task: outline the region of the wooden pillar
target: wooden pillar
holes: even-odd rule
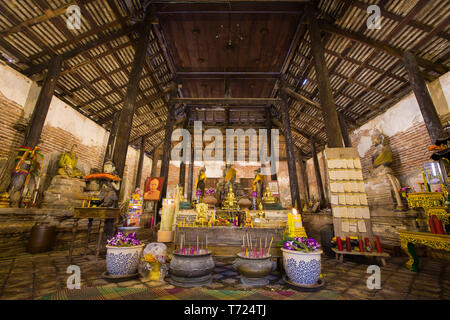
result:
[[[141,179],[142,175],[143,165],[145,153],[145,139],[143,135],[141,138],[140,144],[140,148],[139,159],[136,177],[135,188],[140,188],[141,183]]]
[[[167,194],[168,177],[170,161],[170,157],[172,141],[171,141],[173,129],[175,121],[175,105],[169,103],[168,108],[168,114],[166,124],[164,141],[163,146],[163,152],[161,169],[160,176],[164,177],[164,181],[162,189],[162,198],[165,198]]]
[[[349,136],[348,130],[343,114],[340,112],[338,112],[338,117],[342,135],[345,147],[352,147],[351,140]]]
[[[306,7],[306,13],[309,18],[309,22],[308,27],[311,40],[311,47],[314,61],[319,92],[320,101],[322,108],[323,116],[328,144],[329,148],[343,147],[343,139],[337,113],[332,94],[328,71],[324,55],[324,47],[321,39],[320,30],[315,15],[314,7],[312,3],[308,3]]]
[[[282,121],[284,128],[284,132],[286,143],[286,148],[288,167],[290,187],[291,192],[292,206],[294,207],[296,203],[300,206],[300,201],[298,185],[296,168],[295,161],[295,154],[290,122],[289,112],[288,108],[287,97],[283,90],[281,90],[280,95],[282,100],[281,103],[281,109]],[[301,207],[297,208],[301,211]]]
[[[427,87],[425,81],[421,75],[420,70],[417,64],[416,58],[412,52],[404,52],[405,64],[408,74],[410,83],[417,100],[432,143],[433,145],[437,139],[441,138],[443,132],[443,128]]]
[[[299,172],[298,171],[299,176],[299,180],[301,183],[301,188],[299,184],[299,191],[302,193],[303,197],[301,195],[300,198],[303,199],[302,207],[303,209],[303,203],[308,203],[309,200],[307,180],[305,180],[305,168],[302,153],[300,149],[297,149],[297,157]]]
[[[28,147],[33,148],[38,145],[41,134],[49,108],[61,70],[62,62],[61,57],[57,56],[51,60],[43,85],[31,117],[30,123],[27,129],[27,133],[25,138],[24,145]]]
[[[191,153],[191,160],[189,164],[188,178],[188,182],[187,197],[188,201],[192,202],[193,201],[192,197],[193,193],[193,181],[194,161],[194,142],[193,135],[191,135],[192,138],[190,151]]]
[[[324,194],[324,189],[321,177],[320,168],[317,156],[317,152],[314,140],[311,140],[312,154],[316,179],[316,181],[319,191],[320,203],[321,207],[325,206],[326,202],[325,193]]]
[[[105,152],[104,161],[103,163],[110,160],[112,161],[112,156],[114,152],[114,146],[117,134],[118,125],[120,113],[119,111],[118,111],[114,113],[112,123],[106,149]]]
[[[141,26],[138,42],[135,48],[135,54],[132,68],[126,94],[124,100],[123,106],[120,114],[117,132],[117,136],[115,140],[113,156],[113,161],[120,177],[123,177],[124,170],[130,134],[135,108],[136,99],[139,91],[139,86],[147,52],[148,45],[150,40],[149,36],[152,24],[150,22],[150,14],[147,14]]]
[[[308,176],[306,161],[301,160],[300,165],[302,171],[302,175],[303,183],[305,187],[305,194],[307,203],[309,203],[310,199],[309,181]]]
[[[161,151],[157,146],[153,152],[152,164],[151,171],[151,177],[158,177],[157,166]]]
[[[270,107],[267,107],[265,111],[266,117],[266,125],[268,133],[267,136],[268,136],[268,140],[270,153],[271,157],[274,153],[274,147],[271,140],[272,120],[272,116],[270,111]],[[275,171],[275,174],[271,175],[271,179],[274,181],[278,180],[277,179],[277,174]],[[275,167],[276,169],[276,164],[273,164]]]
[[[186,164],[183,160],[180,164],[179,183],[181,187],[183,187],[184,192],[185,190],[185,184],[186,168]],[[183,125],[183,129],[187,129],[188,128],[189,120],[189,110],[186,110],[186,118]],[[185,156],[183,153],[183,158],[185,158]],[[191,144],[193,143],[191,140]]]

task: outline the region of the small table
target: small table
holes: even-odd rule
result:
[[[383,253],[373,252],[369,252],[349,251],[339,251],[335,248],[331,248],[334,253],[336,254],[336,260],[340,261],[339,262],[339,263],[343,263],[343,256],[346,255],[355,255],[371,257],[379,258],[383,267],[386,266],[386,258],[390,257],[391,256],[387,253],[381,252]]]
[[[450,235],[435,234],[426,232],[399,231],[399,235],[401,247],[405,252],[408,255],[409,259],[405,264],[408,269],[415,272],[419,272],[419,260],[415,251],[415,244],[419,244],[427,246],[434,249],[441,250],[450,251]]]
[[[72,237],[71,244],[69,252],[69,264],[72,260],[72,256],[74,241],[79,219],[88,219],[88,227],[85,246],[84,255],[86,255],[89,241],[89,236],[93,221],[93,219],[101,219],[99,227],[99,232],[97,241],[96,252],[96,257],[98,257],[103,234],[103,228],[106,220],[115,221],[119,217],[120,213],[120,208],[110,208],[95,207],[91,208],[74,208],[74,216],[73,214],[74,221],[72,229]]]

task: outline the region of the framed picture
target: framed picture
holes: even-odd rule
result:
[[[431,163],[427,163],[423,164],[423,168],[426,176],[426,178],[429,184],[447,184],[447,175],[445,171],[445,166],[441,165],[441,163],[439,162],[429,162]]]
[[[161,200],[161,192],[163,185],[164,181],[164,177],[148,177],[146,181],[144,191],[144,200],[157,201]]]

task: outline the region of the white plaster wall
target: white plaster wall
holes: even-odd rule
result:
[[[417,101],[415,96],[412,92],[400,101],[382,114],[371,120],[352,132],[356,135],[365,130],[369,130],[370,134],[374,129],[378,129],[390,137],[407,130],[416,124],[424,121]],[[443,117],[449,113],[450,97],[450,71],[432,83],[428,85],[430,93],[439,115]],[[367,135],[361,137],[359,144],[355,146],[358,150],[360,156],[363,157],[372,145],[371,136]]]

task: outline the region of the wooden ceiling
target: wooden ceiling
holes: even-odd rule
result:
[[[280,78],[286,81],[294,94],[290,94],[289,109],[296,146],[307,155],[312,151],[307,137],[313,137],[323,146],[326,140],[307,27],[307,20],[303,14],[305,1],[293,0],[282,2],[260,1],[223,1],[203,0],[201,4],[172,0],[154,0],[153,4],[154,16],[151,40],[138,96],[130,143],[135,144],[142,135],[146,138],[145,150],[149,153],[162,143],[164,123],[167,117],[167,88],[170,82],[177,81],[182,85],[179,91],[180,97],[278,98]],[[144,14],[140,0],[26,0],[21,1],[5,0],[0,2],[0,56],[5,62],[26,75],[38,80],[43,78],[48,62],[55,54],[64,57],[63,70],[57,86],[57,96],[94,121],[109,129],[115,113],[121,110],[133,58],[137,25]],[[411,91],[406,71],[403,66],[402,53],[409,49],[416,54],[424,76],[430,82],[449,70],[450,58],[449,34],[450,2],[446,0],[332,0],[316,1],[317,13],[336,107],[350,128],[356,128],[387,109]],[[67,7],[72,4],[80,5],[82,15],[82,30],[68,30],[65,23]],[[375,3],[381,8],[382,30],[367,29],[367,6]],[[245,120],[245,111],[232,111],[230,117],[243,123],[247,121],[257,127],[265,123],[263,111],[258,118],[252,114]],[[216,125],[224,124],[224,111],[214,111],[209,123]],[[232,49],[226,49],[231,30]],[[271,109],[276,117],[279,107],[276,103]],[[182,118],[185,114],[182,107],[177,114]]]

